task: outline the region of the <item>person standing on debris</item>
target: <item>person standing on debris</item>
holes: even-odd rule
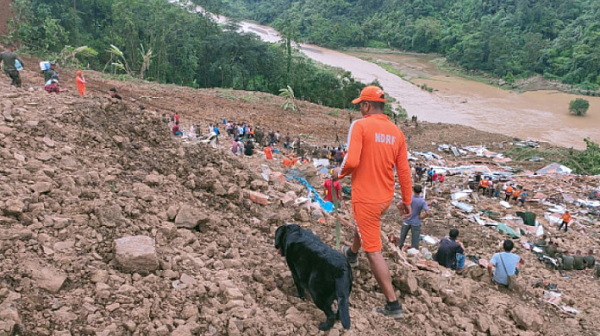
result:
[[[335,152],[334,158],[337,166],[339,167],[342,163],[344,158],[344,154],[341,147],[338,147],[338,148]]]
[[[486,188],[487,194],[489,197],[493,197],[494,189],[494,184],[492,178],[488,178],[488,180]]]
[[[408,232],[411,231],[411,248],[418,249],[419,245],[422,220],[426,218],[429,214],[429,209],[425,200],[421,196],[422,186],[418,185],[413,185],[413,193],[411,207],[411,216],[405,220],[402,226],[400,237],[397,243],[399,248],[403,249]],[[402,205],[398,204],[399,208]]]
[[[331,192],[332,182],[333,181],[329,178],[330,179],[326,179],[323,185],[325,192],[325,196],[324,200],[326,201],[333,202],[333,196]],[[335,190],[336,195],[338,200],[342,200],[342,193],[341,195],[342,190],[341,185],[339,181],[338,181],[333,182],[333,183]]]
[[[500,198],[500,194],[502,190],[502,185],[499,181],[495,186],[495,190],[494,197],[499,198]]]
[[[572,217],[568,210],[565,210],[564,214],[562,216],[562,222],[558,229],[559,232],[562,228],[564,224],[565,227],[565,230],[563,231],[567,232],[568,226],[572,219]]]
[[[76,85],[78,89],[81,98],[82,97],[85,95],[85,84],[86,82],[82,71],[77,71],[76,76]]]
[[[50,68],[48,69],[43,70],[42,72],[44,75],[44,82],[46,83],[51,80],[53,76],[59,76],[59,74],[57,70],[57,65],[55,62],[51,62],[50,64]]]
[[[513,191],[513,187],[511,186],[513,185],[507,184],[505,192],[505,201],[508,202],[510,201],[510,196],[511,198]]]
[[[580,250],[577,250],[575,256],[573,256],[573,266],[574,270],[583,270],[585,269],[584,256],[583,257]]]
[[[520,197],[521,192],[518,185],[514,189],[512,197],[513,202],[516,204],[518,203],[519,195]]]
[[[387,301],[383,308],[374,310],[378,313],[396,318],[402,318],[402,308],[398,301],[391,280],[389,269],[381,252],[382,246],[380,227],[380,218],[391,203],[394,196],[395,177],[394,166],[397,173],[402,194],[402,200],[399,207],[405,219],[411,218],[412,186],[405,136],[389,119],[383,112],[386,100],[382,89],[375,86],[367,86],[362,91],[359,97],[351,102],[359,105],[363,118],[355,121],[351,124],[348,134],[348,152],[339,168],[334,169],[332,176],[334,181],[352,174],[352,204],[356,225],[352,247],[344,246],[342,250],[351,266],[358,267],[358,253],[361,247],[365,250],[374,276]]]
[[[433,255],[433,260],[437,261],[440,265],[453,270],[462,270],[465,264],[464,245],[460,241],[456,241],[459,234],[459,230],[455,229],[451,229],[449,233],[449,237],[446,237],[441,240],[439,245],[438,250],[434,256]]]
[[[514,245],[513,241],[509,240],[504,240],[503,247],[504,252],[494,254],[488,265],[488,273],[493,282],[508,287],[508,276],[515,275],[518,273],[518,266],[524,265],[524,260],[515,254],[510,252],[513,249]]]
[[[432,188],[434,184],[436,182],[438,177],[438,173],[434,170],[433,171],[431,183]]]
[[[525,204],[526,198],[528,195],[528,194],[525,189],[521,192],[521,193],[519,197],[519,202],[521,203],[520,205],[521,207],[525,207]]]
[[[16,65],[17,60],[21,66],[21,68],[24,67],[24,64],[17,54],[14,52],[15,48],[11,43],[7,47],[7,51],[0,53],[0,63],[2,63],[5,74],[9,76],[12,80],[11,85],[14,85],[16,87],[21,87],[22,82],[20,77],[19,70]]]

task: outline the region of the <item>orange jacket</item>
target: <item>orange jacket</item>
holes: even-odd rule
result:
[[[512,194],[513,190],[513,187],[512,186],[508,186],[506,189],[506,194]]]
[[[513,193],[513,197],[518,197],[521,193],[522,192],[518,189],[515,189]]]
[[[394,166],[397,172],[402,194],[402,202],[409,205],[412,201],[412,188],[411,173],[407,156],[407,150],[404,135],[389,119],[386,115],[379,114],[365,116],[361,119],[355,121],[351,124],[348,136],[348,152],[342,163],[340,178],[352,174],[352,202],[367,203],[380,203],[392,201],[395,183]]]
[[[292,160],[291,160],[287,157],[283,159],[283,162],[282,162],[285,167],[289,168],[293,166],[293,164]]]
[[[488,184],[488,180],[484,179],[483,178],[480,182],[480,186],[484,188],[487,188]]]
[[[570,214],[571,213],[564,213],[562,216],[563,221],[569,223],[571,221],[572,217]]]
[[[272,158],[272,152],[270,148],[271,147],[265,147],[263,150],[266,156],[267,161],[268,160],[272,160],[273,156]]]

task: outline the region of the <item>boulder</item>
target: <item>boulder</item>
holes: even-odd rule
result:
[[[35,262],[29,262],[25,264],[25,268],[30,272],[32,278],[38,287],[48,290],[49,292],[56,293],[58,292],[64,283],[67,277],[60,272],[52,268],[48,267],[43,267]]]
[[[52,183],[48,182],[39,182],[31,186],[31,190],[39,194],[47,193],[51,191],[52,189]]]
[[[532,308],[528,308],[521,305],[516,305],[510,312],[510,316],[516,323],[520,327],[526,330],[537,331],[543,326],[543,320],[539,313],[536,309]]]
[[[192,229],[196,227],[200,224],[205,224],[209,218],[206,214],[202,213],[188,204],[183,204],[180,208],[175,219],[175,225],[178,227]]]
[[[120,206],[116,204],[113,205],[100,207],[96,212],[96,214],[101,224],[108,227],[112,227],[126,223],[125,222],[125,218],[123,217],[122,210]]]
[[[143,236],[132,236],[120,238],[115,241],[116,259],[117,261],[123,269],[133,272],[146,272],[155,270],[158,268],[159,264],[156,252],[155,243],[154,239],[147,236]]]

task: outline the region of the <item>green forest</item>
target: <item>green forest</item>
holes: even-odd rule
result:
[[[451,62],[464,68],[484,71],[508,80],[540,74],[550,79],[558,80],[585,90],[597,90],[600,84],[600,1],[595,0],[344,0],[209,0],[200,3],[210,9],[233,17],[250,19],[273,26],[283,32],[289,32],[298,39],[324,46],[336,48],[353,46],[383,48],[391,47],[409,51],[442,54]]]
[[[14,18],[9,22],[10,34],[7,39],[17,43],[20,47],[47,60],[54,60],[66,46],[88,46],[99,53],[93,57],[81,59],[82,64],[89,64],[90,68],[109,72],[134,74],[142,79],[164,83],[172,83],[200,88],[223,87],[236,89],[267,92],[276,94],[288,85],[292,87],[297,97],[328,106],[346,108],[364,85],[354,80],[348,72],[331,71],[294,52],[288,43],[276,44],[263,43],[253,34],[237,34],[235,25],[223,27],[199,14],[192,14],[186,9],[163,0],[14,0],[12,7]],[[117,57],[113,50],[120,51],[121,55]],[[114,64],[123,65],[115,69]]]

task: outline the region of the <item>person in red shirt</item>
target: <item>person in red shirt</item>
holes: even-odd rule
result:
[[[179,122],[175,122],[175,123],[172,129],[172,132],[174,136],[180,136],[184,134],[180,131],[179,125]]]
[[[439,174],[439,177],[438,175],[437,179],[440,184],[444,182],[445,178],[443,174]]]
[[[291,168],[293,166],[293,162],[289,157],[285,157],[282,162],[285,167],[287,168]]]
[[[173,117],[174,120],[177,124],[180,120],[178,113],[175,113]]]
[[[334,181],[352,174],[351,189],[352,205],[356,226],[352,247],[345,246],[342,250],[351,266],[356,267],[358,263],[358,252],[361,247],[366,252],[373,274],[387,301],[385,306],[374,311],[397,319],[402,317],[402,308],[398,301],[391,280],[389,269],[381,251],[382,247],[380,227],[380,219],[385,210],[389,207],[394,196],[395,178],[394,167],[397,173],[403,200],[397,205],[405,219],[411,217],[412,187],[411,173],[408,161],[407,148],[404,135],[394,123],[383,113],[386,99],[382,89],[375,86],[367,86],[362,91],[359,98],[352,101],[353,104],[360,104],[362,118],[353,122],[349,128],[347,154],[339,168],[334,169],[332,176]]]
[[[331,179],[326,179],[323,186],[325,191],[325,201],[333,202],[333,196],[331,192],[331,183],[332,183]],[[339,181],[335,181],[333,185],[334,185],[336,196],[337,194],[337,199],[340,200],[342,199],[341,190],[341,185]]]
[[[437,181],[438,177],[438,176],[437,172],[434,171],[432,177],[431,186],[433,186],[433,184]]]

